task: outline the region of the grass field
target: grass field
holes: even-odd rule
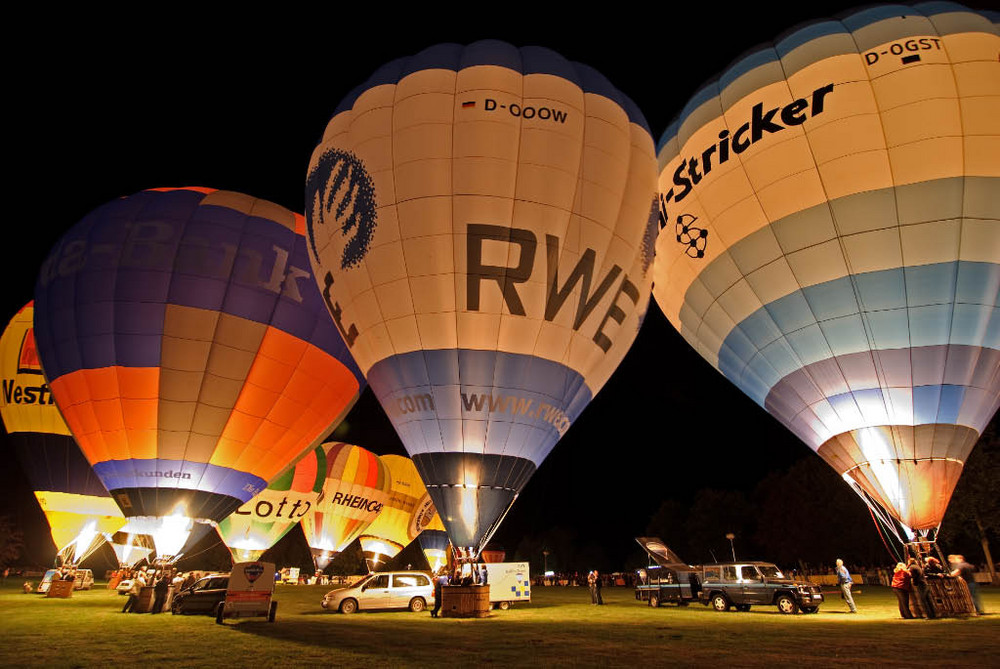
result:
[[[734,666],[795,664],[800,667],[854,665],[951,666],[1000,666],[1000,592],[987,588],[984,597],[986,609],[997,614],[963,619],[900,621],[890,589],[867,586],[856,597],[860,614],[848,615],[840,598],[832,594],[817,615],[782,616],[771,606],[746,613],[718,613],[702,606],[650,608],[634,600],[630,588],[605,588],[603,607],[591,606],[586,588],[534,588],[532,603],[479,620],[432,619],[427,613],[392,612],[346,615],[327,613],[318,606],[325,586],[279,586],[275,597],[280,603],[275,624],[252,618],[218,627],[210,617],[120,614],[124,598],[100,588],[62,600],[22,594],[15,582],[0,588],[0,663],[4,666],[192,666],[365,666],[572,665],[576,666],[705,665]]]

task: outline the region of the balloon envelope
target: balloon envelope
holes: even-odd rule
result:
[[[444,44],[384,66],[340,104],[311,160],[306,189],[307,222],[316,277],[335,321],[412,458],[455,545],[476,550],[485,543],[537,467],[608,378],[632,343],[647,307],[655,235],[655,161],[651,136],[638,109],[600,74],[546,49],[486,41],[466,46]]]
[[[0,338],[0,379],[3,383],[0,412],[13,450],[49,523],[51,535],[58,551],[69,561],[77,564],[92,546],[93,540],[101,534],[114,532],[125,523],[125,519],[77,445],[59,411],[38,360],[33,327],[34,303],[28,303],[12,318]]]
[[[421,549],[425,557],[432,572],[436,573],[442,568],[447,566],[450,542],[446,531],[437,529],[425,529],[418,537]]]
[[[385,455],[380,458],[389,472],[390,488],[385,504],[378,516],[360,537],[361,546],[370,570],[374,570],[395,556],[436,520],[440,530],[440,520],[412,459],[397,455]]]
[[[659,148],[662,232],[657,243],[654,296],[669,320],[710,363],[803,440],[860,491],[913,531],[937,528],[969,452],[1000,402],[1000,322],[996,305],[1000,276],[1000,72],[997,29],[985,16],[950,3],[869,7],[836,20],[816,21],[743,58],[695,95],[662,137]]]
[[[324,477],[322,493],[313,510],[302,518],[303,530],[318,569],[323,569],[377,518],[387,500],[391,486],[389,471],[378,456],[358,446],[337,442],[324,444],[317,450],[318,466]]]
[[[217,529],[222,540],[232,553],[236,561],[250,561],[257,560],[310,512],[316,504],[322,492],[326,473],[326,457],[321,445],[308,453],[294,465],[271,482],[267,488],[219,523]]]
[[[302,218],[274,204],[233,192],[187,188],[144,191],[97,208],[64,236],[44,264],[37,283],[35,324],[39,355],[59,407],[86,456],[127,517],[151,518],[147,531],[175,544],[171,550],[179,550],[192,519],[217,523],[265,487],[267,482],[321,439],[357,398],[362,377],[330,321],[309,271]]]

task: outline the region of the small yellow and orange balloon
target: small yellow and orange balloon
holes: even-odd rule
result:
[[[256,561],[306,516],[316,505],[322,493],[326,475],[326,453],[322,446],[318,446],[270,483],[267,488],[219,523],[217,529],[225,545],[230,549],[235,561]]]
[[[378,456],[361,447],[340,442],[333,442],[321,445],[322,459],[320,470],[323,475],[322,493],[313,510],[302,518],[302,527],[317,568],[321,570],[371,525],[383,510],[391,489],[390,475],[387,467]]]

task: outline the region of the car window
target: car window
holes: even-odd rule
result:
[[[720,577],[720,572],[718,568],[713,567],[711,568],[705,568],[704,573],[704,578],[706,582],[711,581],[717,581]]]
[[[764,576],[768,578],[782,579],[785,578],[782,572],[774,565],[761,565],[760,569]]]
[[[418,574],[398,574],[393,576],[393,587],[406,587],[429,586],[430,584],[429,579],[425,576]]]
[[[756,567],[752,565],[745,565],[741,567],[742,579],[752,581],[759,581],[760,579],[758,572]]]
[[[375,576],[367,585],[367,587],[372,588],[389,588],[389,575],[384,574]]]
[[[722,575],[725,580],[733,581],[737,580],[736,570],[736,566],[726,566],[722,568]]]

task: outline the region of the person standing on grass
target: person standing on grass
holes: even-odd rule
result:
[[[136,605],[142,588],[146,585],[145,581],[142,576],[141,571],[133,577],[131,588],[129,589],[128,598],[122,610],[122,613],[126,613],[134,611]]]
[[[910,607],[910,595],[912,591],[911,579],[910,574],[904,563],[898,562],[895,568],[891,584],[892,590],[896,596],[900,614],[903,619],[912,619],[913,617]]]
[[[447,584],[448,580],[447,571],[446,567],[441,567],[438,572],[434,580],[434,595],[435,603],[433,608],[431,611],[431,617],[437,618],[442,605],[443,591],[443,587]]]
[[[910,558],[908,565],[908,570],[911,576],[911,584],[918,603],[925,617],[929,619],[934,619],[936,615],[924,572],[918,558]]]
[[[953,570],[950,576],[960,577],[965,581],[968,587],[977,615],[982,615],[985,613],[975,580],[975,571],[972,565],[966,561],[963,555],[957,554],[948,556],[949,563]]]
[[[164,570],[161,574],[154,587],[154,592],[155,596],[151,613],[156,614],[161,612],[166,600],[170,584],[170,576],[168,572]]]
[[[838,558],[836,561],[836,571],[838,586],[840,587],[843,599],[848,603],[850,613],[857,613],[857,609],[851,592],[852,580],[849,570],[845,567],[842,559]]]
[[[601,576],[596,569],[593,573],[595,580],[595,585],[596,605],[603,605],[604,603],[602,597],[602,580]]]
[[[591,603],[596,605],[597,603],[596,576],[596,572],[592,570],[588,573],[587,580],[588,587],[591,597]]]

